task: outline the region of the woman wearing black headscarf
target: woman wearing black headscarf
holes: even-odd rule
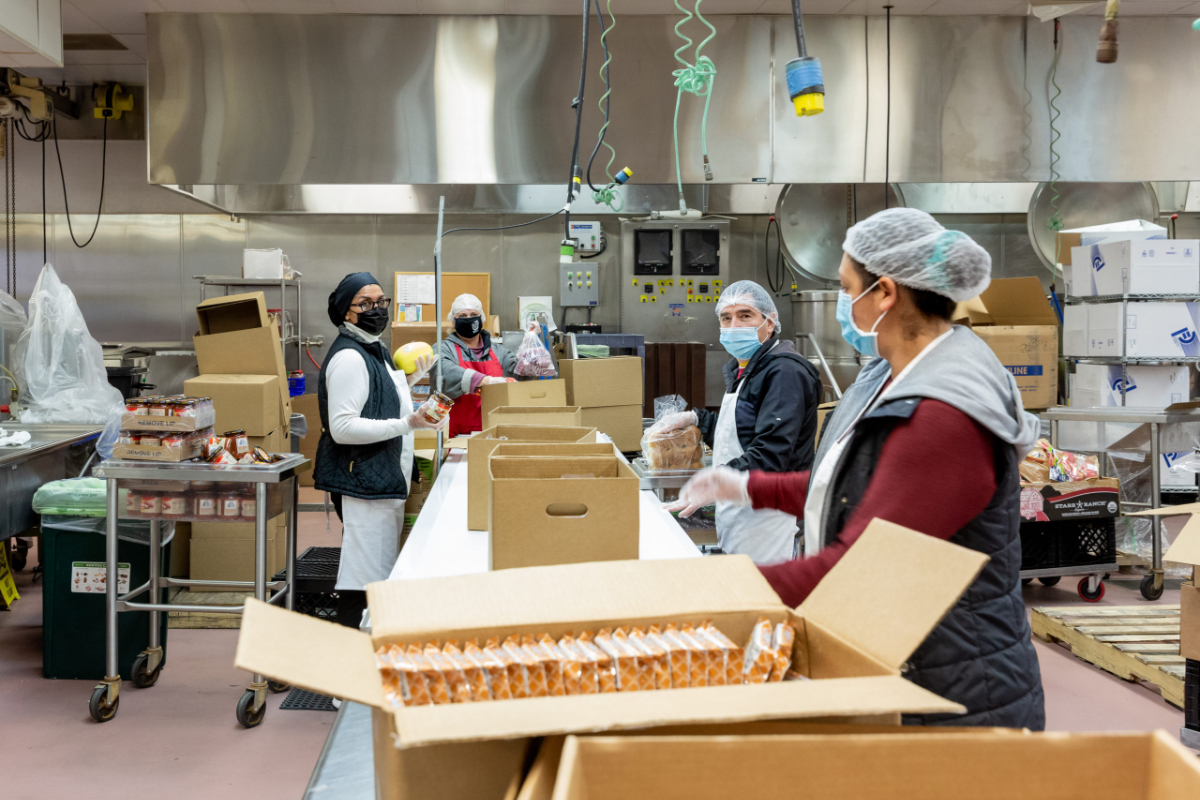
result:
[[[338,621],[353,628],[359,626],[365,605],[365,584],[386,579],[398,556],[405,501],[413,465],[414,429],[445,429],[447,420],[436,426],[426,421],[421,409],[414,410],[409,386],[420,380],[433,364],[432,355],[419,360],[417,372],[408,376],[394,369],[388,352],[380,338],[388,326],[390,298],[386,298],[378,281],[368,272],[348,274],[329,297],[329,318],[340,333],[329,349],[318,380],[318,398],[321,428],[314,473],[315,488],[330,492],[343,524],[343,544],[336,588],[339,594]]]

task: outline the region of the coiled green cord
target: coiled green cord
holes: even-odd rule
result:
[[[673,128],[678,191],[680,196],[680,209],[685,212],[686,208],[683,200],[682,183],[678,138],[678,121],[682,94],[686,92],[705,99],[701,129],[702,149],[706,179],[712,179],[708,159],[706,129],[712,86],[716,73],[715,66],[710,58],[701,54],[702,49],[716,36],[716,29],[703,16],[700,11],[701,0],[696,0],[694,14],[681,5],[679,0],[674,0],[675,7],[685,15],[675,26],[676,35],[684,41],[683,45],[675,51],[674,57],[683,66],[673,72],[677,94]],[[696,61],[693,65],[680,56],[693,45],[693,41],[681,29],[693,16],[698,19],[709,29],[710,33],[696,48]]]
[[[623,197],[611,169],[616,157],[616,150],[604,139],[609,123],[609,110],[608,106],[611,89],[609,78],[609,66],[612,60],[611,55],[607,47],[606,37],[615,27],[615,16],[611,9],[611,0],[607,0],[606,8],[610,22],[603,30],[600,38],[606,57],[600,69],[600,74],[605,82],[605,90],[598,102],[599,107],[604,116],[604,121],[598,133],[598,146],[603,145],[609,152],[609,157],[604,169],[609,183],[604,187],[599,189],[593,188],[593,201],[599,204],[605,204],[615,213],[619,213],[624,207]],[[599,7],[597,1],[597,13],[599,16]]]
[[[1062,91],[1055,80],[1061,52],[1058,41],[1059,23],[1055,19],[1054,56],[1050,77],[1050,84],[1056,92],[1049,98],[1050,116],[1050,179],[1049,186],[1051,193],[1050,203],[1052,214],[1045,224],[1048,229],[1056,232],[1063,229],[1064,223],[1058,203],[1060,196],[1056,182],[1060,176],[1056,166],[1060,158],[1055,145],[1061,137],[1061,133],[1057,128],[1055,123],[1062,114],[1055,101],[1061,96]],[[1056,236],[1055,264],[1061,263],[1060,238]]]

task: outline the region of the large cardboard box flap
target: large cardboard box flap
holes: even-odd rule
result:
[[[563,379],[549,380],[521,381],[483,386],[480,391],[481,415],[485,420],[493,410],[503,407],[543,407],[547,406],[562,407],[575,404],[567,402],[567,385]]]
[[[379,671],[376,665],[371,637],[354,629],[285,610],[248,597],[241,620],[241,632],[235,657],[235,667],[275,677],[286,675],[284,679],[296,686],[381,708],[386,708]]]
[[[976,551],[951,544],[876,518],[797,610],[807,620],[812,620],[894,669],[898,669],[933,630],[987,563],[988,557]],[[912,580],[911,575],[938,575],[932,579]]]
[[[1196,569],[1193,569],[1193,582],[1184,582],[1180,588],[1180,614],[1181,630],[1180,653],[1185,659],[1200,660],[1200,591],[1195,582]],[[1163,556],[1162,560],[1191,565],[1195,567],[1200,566],[1200,515],[1193,515],[1185,524],[1172,545]],[[1187,504],[1191,506],[1200,506],[1200,504]]]
[[[498,407],[482,415],[483,429],[504,425],[526,425],[558,427],[582,427],[582,411],[579,407],[561,406],[539,406],[521,407]]]
[[[1185,524],[1172,545],[1163,556],[1163,560],[1196,566],[1200,566],[1200,516],[1193,515]]]
[[[268,328],[270,325],[263,291],[210,298],[197,305],[197,312],[200,335],[211,335],[260,328]]]
[[[1033,325],[1059,325],[1059,320],[1047,299],[1039,279],[1033,277],[992,280],[987,289],[977,297],[959,304],[954,316],[956,320],[968,319],[971,325],[1005,325],[1010,326]]]

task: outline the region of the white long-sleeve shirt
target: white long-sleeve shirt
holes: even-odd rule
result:
[[[379,420],[364,418],[361,414],[369,395],[369,372],[362,356],[357,350],[345,349],[335,354],[325,366],[325,376],[330,434],[335,442],[346,445],[361,445],[374,443],[412,434],[413,430],[404,420],[414,409],[405,373],[394,369],[391,364],[387,365],[400,399],[400,419]],[[379,340],[379,336],[372,336],[347,323],[349,331],[362,341],[369,344]],[[412,447],[404,448],[411,454]]]

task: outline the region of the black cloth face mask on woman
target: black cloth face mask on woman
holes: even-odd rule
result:
[[[478,335],[482,329],[482,318],[477,316],[472,317],[455,318],[455,331],[462,339],[471,339]]]
[[[389,320],[389,312],[385,309],[376,307],[369,311],[358,313],[358,320],[354,325],[369,335],[380,335],[387,327]]]

